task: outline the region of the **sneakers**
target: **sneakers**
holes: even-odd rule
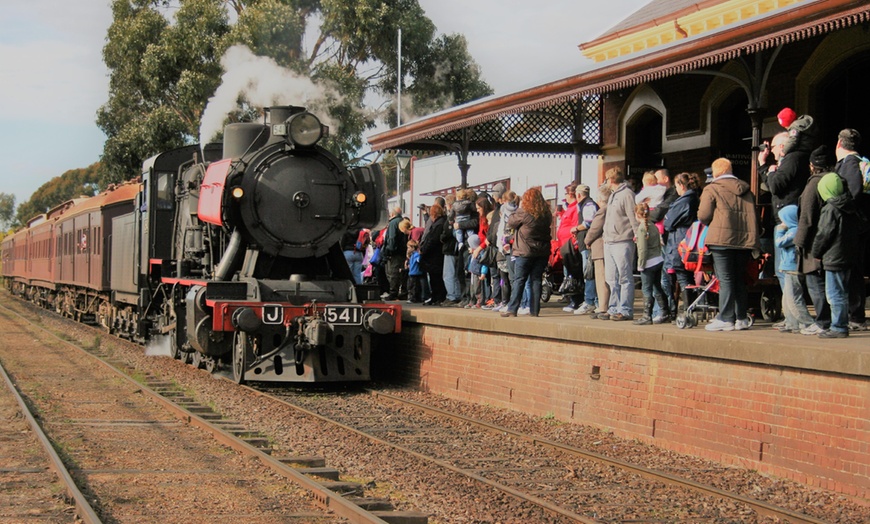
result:
[[[595,308],[592,306],[590,306],[585,302],[580,305],[581,306],[572,312],[576,315],[583,315],[593,313]]]
[[[786,328],[786,323],[785,321],[781,321],[775,323],[771,325],[771,328],[777,330],[781,330]]]
[[[840,338],[846,338],[850,335],[848,331],[835,331],[830,329],[818,334],[818,337],[823,339]]]
[[[517,312],[517,315],[530,315],[530,308],[526,307],[525,308],[521,307],[520,307]]]
[[[650,318],[645,316],[632,321],[634,325],[648,325],[653,324],[654,321]]]
[[[495,306],[492,310],[492,311],[497,312],[505,312],[508,310],[507,305],[507,303],[502,302]]]
[[[732,322],[726,322],[716,318],[707,324],[705,328],[706,331],[716,332],[717,331],[733,331],[735,328],[735,324]]]
[[[849,331],[863,331],[867,329],[866,325],[866,321],[865,323],[860,323],[851,321],[848,323],[848,327]]]
[[[824,329],[817,324],[813,323],[807,327],[800,330],[800,334],[808,336],[814,335],[818,335],[825,331]]]
[[[611,315],[610,314],[609,319],[613,321],[626,321],[631,320],[634,318],[633,317],[619,313],[615,314]],[[600,315],[599,318],[601,318]]]
[[[604,312],[592,315],[593,320],[594,319],[603,320],[610,320],[611,316],[608,312]]]
[[[752,325],[751,319],[747,317],[743,319],[739,319],[735,322],[734,327],[735,330],[748,330]]]
[[[440,303],[441,306],[446,307],[451,307],[455,306],[459,304],[459,301],[448,299],[447,299]]]
[[[563,307],[562,310],[564,312],[570,313],[574,313],[575,311],[575,309],[570,305]]]

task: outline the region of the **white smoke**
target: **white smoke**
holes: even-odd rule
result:
[[[148,356],[165,356],[167,357],[171,356],[171,337],[167,335],[162,336],[156,336],[151,338],[146,344],[145,355]]]
[[[267,107],[278,105],[310,106],[327,97],[337,98],[335,91],[316,85],[308,79],[280,66],[272,58],[256,56],[245,46],[237,45],[228,49],[220,61],[224,70],[221,84],[208,102],[202,116],[200,132],[200,144],[205,145],[221,130],[228,114],[237,108],[237,99],[243,94],[252,106]],[[317,114],[324,124],[330,125],[324,114]]]

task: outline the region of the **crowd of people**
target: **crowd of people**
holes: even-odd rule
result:
[[[764,219],[749,184],[734,175],[730,160],[719,157],[704,174],[682,172],[672,177],[666,168],[644,173],[641,187],[632,186],[620,168],[609,168],[594,200],[587,185],[566,185],[563,203],[554,215],[539,186],[528,189],[520,196],[498,183],[489,193],[460,189],[428,207],[424,227],[413,227],[398,208],[392,210],[388,227],[373,234],[365,230],[348,232],[341,245],[358,284],[369,278],[380,285],[383,299],[437,306],[492,310],[504,317],[539,316],[544,272],[557,261],[562,261],[564,311],[601,320],[630,321],[637,325],[670,323],[692,302],[706,275],[685,266],[679,246],[695,224],[703,224],[706,247],[718,285],[716,317],[706,324],[708,332],[750,329],[747,273],[763,253]],[[757,156],[763,191],[770,194],[773,214],[770,252],[782,292],[784,320],[773,325],[780,331],[830,338],[848,337],[849,331],[866,329],[864,280],[870,194],[865,192],[864,159],[856,153],[861,137],[853,128],[840,132],[833,158],[826,146],[814,148],[813,119],[805,115],[783,124],[788,130],[773,137]],[[642,311],[635,315],[635,278],[638,273],[643,296]],[[809,296],[814,307],[812,316],[803,296]]]

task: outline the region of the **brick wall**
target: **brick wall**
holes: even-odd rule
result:
[[[864,377],[807,371],[790,368],[569,341],[406,323],[398,345],[402,356],[392,361],[393,372],[422,389],[455,398],[611,429],[621,437],[634,438],[672,450],[753,469],[803,483],[859,497],[870,497],[870,382]]]

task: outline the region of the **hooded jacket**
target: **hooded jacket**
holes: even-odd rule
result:
[[[665,253],[665,261],[667,267],[682,269],[683,265],[677,248],[680,242],[685,238],[690,227],[697,218],[697,213],[699,205],[699,195],[695,189],[686,189],[670,206],[664,218],[664,228],[667,233],[667,239]]]
[[[759,250],[758,224],[753,196],[747,183],[730,174],[725,174],[716,178],[705,187],[701,195],[697,219],[709,227],[705,245],[727,248]]]
[[[812,255],[817,259],[821,259],[824,270],[835,271],[843,271],[853,267],[860,236],[866,228],[866,221],[859,213],[850,193],[846,192],[828,199],[821,210],[817,231],[812,246]]]
[[[611,243],[632,241],[638,222],[635,213],[635,193],[623,182],[614,191],[608,200],[608,211],[605,217],[603,232],[604,243]]]
[[[794,205],[789,205],[782,208],[779,213],[781,224],[774,229],[774,242],[776,246],[781,248],[780,253],[779,270],[785,272],[796,272],[798,268],[798,259],[794,241],[798,226],[798,207]]]
[[[817,229],[821,209],[824,203],[819,194],[817,188],[819,182],[826,173],[818,173],[810,177],[805,188],[800,197],[798,225],[794,241],[795,246],[800,250],[801,260],[801,271],[806,274],[821,270],[819,262],[812,256],[811,249]]]
[[[780,160],[776,170],[768,172],[766,176],[766,183],[772,195],[772,201],[775,214],[784,206],[792,204],[797,205],[802,192],[810,175],[809,158],[812,151],[815,139],[812,118],[802,114],[789,128],[790,137],[787,141],[783,150],[787,152]]]

